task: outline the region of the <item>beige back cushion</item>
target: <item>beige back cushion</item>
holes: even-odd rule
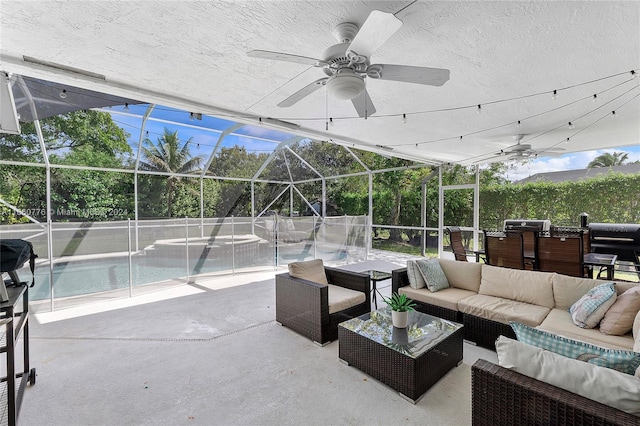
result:
[[[440,258],[439,261],[440,265],[444,272],[450,285],[450,286],[475,292],[478,292],[480,285],[482,266],[482,264],[473,262],[464,262]]]
[[[636,316],[640,309],[640,285],[636,285],[620,295],[606,312],[599,326],[601,332],[605,334],[616,335],[623,335],[631,331]]]
[[[328,284],[324,268],[322,258],[310,261],[288,263],[289,274],[293,277],[299,278],[318,283],[324,284]]]
[[[633,325],[632,331],[634,339],[634,343],[633,350],[640,353],[640,313],[639,311],[636,315]],[[639,369],[640,371],[640,366]]]
[[[552,278],[554,274],[552,273],[513,269],[493,266],[483,264],[479,294],[503,298],[550,308],[554,308],[554,298]]]
[[[598,285],[609,281],[603,280],[598,280],[587,278],[574,277],[558,274],[554,274],[553,279],[553,290],[556,308],[565,310],[569,309],[572,305],[590,290]],[[618,297],[627,290],[639,284],[638,283],[628,282],[620,282],[615,284]]]

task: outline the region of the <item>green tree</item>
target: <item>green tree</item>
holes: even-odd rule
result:
[[[154,144],[151,140],[147,139],[143,140],[142,152],[144,160],[140,161],[139,166],[140,170],[171,173],[166,182],[166,191],[167,213],[170,218],[173,214],[173,199],[176,186],[180,185],[183,177],[176,175],[189,173],[197,171],[200,167],[202,158],[198,156],[192,157],[190,153],[189,146],[191,139],[183,142],[179,139],[178,131],[171,132],[169,129],[165,128],[162,136],[158,138],[157,143]]]
[[[91,110],[72,112],[40,120],[44,144],[52,164],[77,165],[95,167],[122,168],[132,151],[128,143],[129,135],[112,120],[110,114]],[[127,173],[110,173],[95,171],[79,171],[53,168],[51,173],[52,179],[52,198],[55,210],[78,211],[97,213],[97,218],[106,218],[103,214],[107,208],[121,212],[132,211],[125,195],[131,192],[131,180]],[[46,203],[45,187],[42,183],[45,178],[44,169],[3,165],[0,169],[0,197],[21,209],[40,212],[35,217],[39,220],[46,220]],[[7,160],[42,163],[43,157],[34,123],[22,123],[20,136],[0,134],[0,158]],[[2,223],[21,220],[13,212],[2,215]]]
[[[207,172],[210,175],[222,177],[252,178],[267,159],[270,154],[249,152],[243,147],[237,145],[232,147],[223,147],[216,154],[211,163]],[[249,216],[251,212],[250,206],[251,198],[251,185],[245,181],[227,180],[220,180],[217,185],[218,201],[212,208],[213,214],[218,217],[237,216]],[[259,185],[256,189],[256,203],[259,209],[265,198],[273,195],[273,191],[269,185]]]
[[[628,153],[622,152],[615,152],[611,153],[605,153],[600,155],[590,162],[587,167],[590,168],[606,167],[619,166],[625,164],[628,160]]]

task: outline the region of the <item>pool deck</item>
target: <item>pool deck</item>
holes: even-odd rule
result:
[[[274,275],[287,269],[281,268],[277,271],[258,271],[198,279],[193,282],[131,298],[114,299],[71,308],[33,314],[30,325],[31,363],[38,373],[36,385],[25,390],[20,424],[76,425],[101,424],[135,425],[158,424],[223,425],[281,425],[285,424],[324,425],[399,424],[461,425],[470,424],[470,365],[479,357],[495,361],[495,354],[465,343],[464,363],[450,372],[415,405],[410,404],[391,389],[356,369],[340,363],[337,357],[338,341],[321,348],[292,331],[275,323]],[[399,256],[389,263],[386,252],[380,258],[341,266],[351,270],[377,269],[390,271],[404,265],[407,257]],[[390,280],[379,283],[383,295],[390,294]]]

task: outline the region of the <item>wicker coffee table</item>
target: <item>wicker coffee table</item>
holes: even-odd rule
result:
[[[415,311],[409,314],[409,325],[405,330],[392,327],[390,309],[386,307],[341,323],[338,327],[339,357],[342,362],[355,367],[398,391],[402,397],[415,404],[429,388],[454,367],[462,363],[463,351],[463,325]]]

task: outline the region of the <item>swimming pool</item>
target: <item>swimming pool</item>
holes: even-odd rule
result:
[[[53,266],[53,285],[56,298],[70,297],[125,289],[129,289],[129,262],[127,256],[111,257],[77,260],[70,257],[68,261],[64,258],[56,259]],[[186,278],[187,264],[185,258],[158,258],[157,256],[133,255],[131,267],[132,286],[141,286],[172,279],[182,279]],[[225,256],[189,258],[189,276],[254,267],[274,267],[274,254],[273,247],[265,247],[249,257],[245,256],[233,258],[229,255]],[[35,301],[51,298],[49,264],[40,264],[35,270],[35,286],[30,290],[29,299]],[[293,250],[290,246],[288,251],[284,250],[278,255],[282,264],[311,258],[308,250],[301,249]],[[316,253],[325,260],[341,260],[347,257],[345,249],[336,251]],[[20,278],[26,281],[31,275],[27,268],[19,272]]]
[[[82,295],[129,288],[129,265],[127,256],[120,258],[110,258],[87,261],[80,261],[58,262],[53,264],[53,281],[54,293],[56,298]],[[156,259],[150,259],[142,257],[134,257],[132,261],[131,272],[133,286],[139,286],[171,279],[186,278],[186,259],[165,259],[160,265]],[[189,263],[189,276],[234,269],[230,259],[221,259],[201,261],[195,259]],[[34,288],[30,290],[30,300],[41,300],[50,298],[50,278],[48,264],[36,269],[35,277],[36,281]],[[269,266],[269,256],[257,256],[249,261],[245,261],[240,265],[236,263],[235,268],[241,268],[259,266]],[[20,274],[21,279],[26,279],[31,272],[25,272]]]

